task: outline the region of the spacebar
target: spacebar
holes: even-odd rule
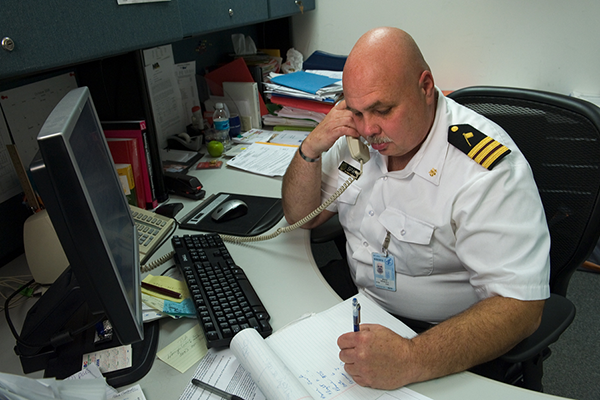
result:
[[[247,299],[251,307],[258,306],[262,306],[262,303],[249,281],[244,279],[242,279],[238,281],[238,282]]]

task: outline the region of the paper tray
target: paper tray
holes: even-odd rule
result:
[[[280,197],[276,198],[228,193],[220,192],[209,197],[197,207],[185,216],[180,223],[181,228],[207,232],[213,232],[238,236],[252,236],[262,234],[277,224],[283,216],[283,211]],[[236,199],[244,201],[248,206],[248,211],[246,215],[224,222],[215,222],[211,217],[212,212],[221,204],[226,201]]]

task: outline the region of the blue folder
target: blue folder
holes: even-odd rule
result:
[[[314,94],[320,89],[339,81],[339,79],[335,79],[324,76],[303,71],[298,71],[293,73],[281,75],[271,79],[271,82],[284,86],[303,91]]]

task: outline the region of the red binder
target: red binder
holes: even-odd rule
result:
[[[145,121],[142,120],[138,121],[107,121],[102,122],[102,127],[106,138],[126,138],[135,139],[137,146],[140,166],[146,166],[141,171],[143,178],[143,191],[145,200],[141,203],[138,203],[140,208],[153,209],[158,206],[154,185],[152,178],[153,170],[152,165]]]
[[[140,165],[138,149],[135,139],[121,138],[107,138],[107,142],[114,162],[116,164],[131,164],[136,188],[137,200],[138,205],[141,209],[146,204],[145,199],[143,175],[142,174],[142,166]]]

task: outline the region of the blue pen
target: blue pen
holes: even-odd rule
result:
[[[356,298],[353,298],[352,302],[353,316],[353,322],[354,332],[358,332],[360,329],[360,311],[361,307]]]

